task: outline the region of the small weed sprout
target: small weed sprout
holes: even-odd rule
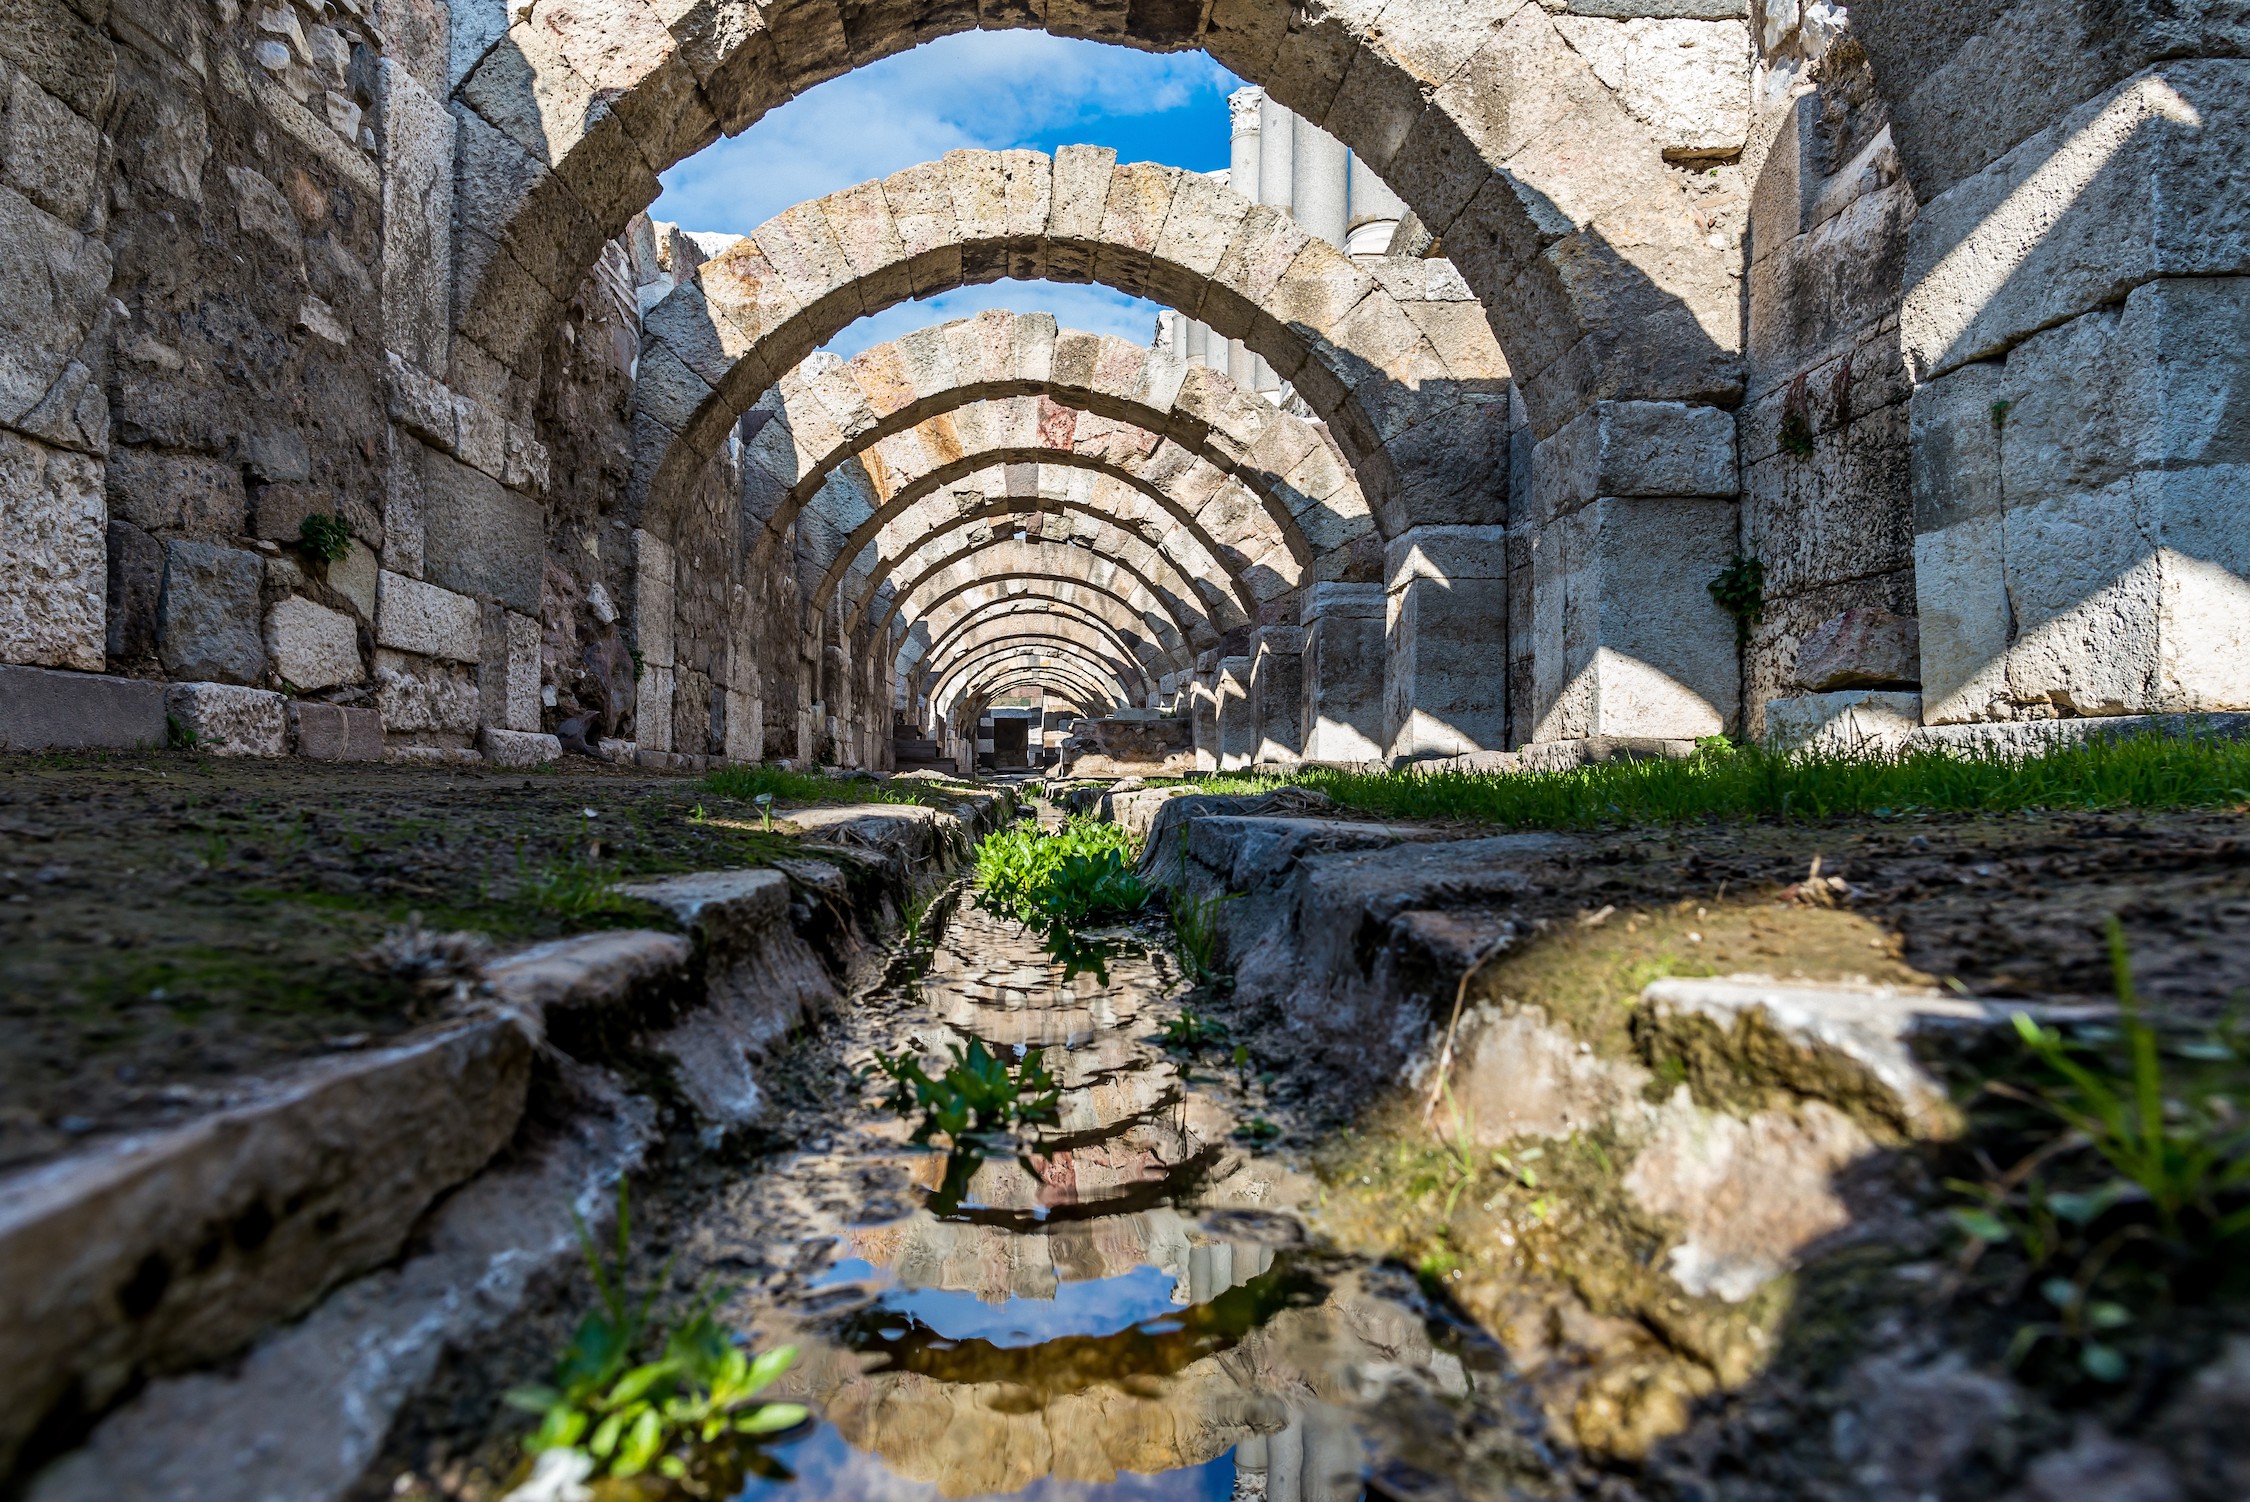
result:
[[[1222,1020],[1183,1007],[1178,1015],[1166,1023],[1160,1037],[1161,1044],[1168,1052],[1194,1053],[1205,1047],[1225,1042],[1230,1031]]]
[[[629,1284],[631,1221],[627,1187],[620,1182],[614,1261],[598,1248],[583,1220],[573,1217],[600,1303],[584,1317],[558,1363],[553,1383],[516,1388],[506,1396],[510,1406],[539,1415],[541,1424],[523,1443],[528,1456],[566,1449],[586,1458],[583,1472],[625,1479],[650,1472],[678,1481],[696,1467],[695,1448],[762,1438],[802,1425],[810,1415],[800,1404],[757,1402],[757,1395],[790,1367],[798,1353],[789,1345],[752,1357],[715,1321],[706,1302],[669,1330],[654,1332],[649,1318],[665,1274],[640,1291]]]
[[[2118,1339],[2156,1307],[2197,1303],[2228,1280],[2250,1236],[2250,1116],[2243,1111],[2248,1057],[2233,1031],[2170,1046],[2142,1013],[2122,926],[2112,916],[2107,932],[2120,1021],[2110,1048],[2072,1038],[2021,1013],[2014,1020],[2030,1068],[2029,1078],[1988,1081],[1985,1093],[2032,1108],[2061,1127],[2004,1172],[1984,1159],[1981,1178],[1947,1180],[1957,1198],[1947,1216],[1965,1239],[1962,1267],[1968,1273],[1994,1248],[2009,1248],[2019,1260],[1996,1292],[2002,1303],[2035,1285],[2042,1312],[2019,1327],[2009,1352],[2010,1365],[2022,1365],[2043,1343],[2057,1343],[2085,1376],[2105,1385],[2125,1380],[2132,1364]],[[2192,1067],[2168,1069],[2166,1053]]]

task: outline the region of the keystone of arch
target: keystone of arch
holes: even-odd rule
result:
[[[1059,10],[905,0],[870,8],[829,0],[543,0],[485,45],[466,14],[457,17],[456,369],[464,340],[500,366],[528,375],[586,266],[658,192],[657,173],[820,82],[917,44],[964,30],[1024,25],[1161,52],[1196,47],[1350,147],[1446,245],[1506,346],[1542,437],[1599,397],[1722,402],[1740,389],[1737,289],[1662,158],[1666,142],[1602,82],[1544,7],[1513,0],[1229,0],[1200,7],[1090,0]],[[853,300],[808,267],[808,256],[855,257],[867,307],[1004,274],[1128,282],[1233,335],[1231,302],[1264,303],[1288,269],[1275,253],[1228,259],[1238,244],[1267,247],[1287,222],[1197,175],[1117,166],[1102,153],[1048,162],[1033,153],[973,153],[848,191],[837,232],[804,215],[767,233],[764,249],[794,308]]]
[[[1271,207],[1257,206],[1201,174],[1151,163],[1118,164],[1107,148],[1065,147],[1052,160],[1041,153],[966,151],[791,208],[707,263],[651,310],[644,324],[636,442],[664,451],[647,485],[645,515],[667,517],[699,468],[761,394],[851,321],[906,299],[1007,276],[1098,282],[1174,306],[1262,354],[1329,427],[1371,502],[1394,497],[1402,454],[1418,455],[1432,440],[1416,428],[1454,420],[1455,409],[1504,399],[1508,373],[1490,338],[1465,339],[1460,322],[1424,326],[1377,276]],[[680,436],[668,446],[648,423]]]
[[[1012,540],[1031,540],[1080,547],[1127,571],[1165,606],[1167,622],[1199,651],[1216,643],[1220,630],[1213,625],[1200,590],[1212,586],[1182,571],[1177,561],[1162,551],[1131,548],[1145,539],[1119,526],[1105,513],[1072,501],[1057,502],[1054,510],[1027,511],[1014,499],[959,512],[943,527],[933,527],[908,548],[884,555],[866,577],[846,615],[845,634],[880,631],[898,605],[925,576],[965,556]],[[1028,535],[1018,539],[997,523],[1011,517],[1023,523]],[[1176,591],[1166,581],[1167,575],[1187,587]],[[935,550],[945,543],[956,543],[947,553]],[[1066,525],[1058,531],[1055,523],[1059,517]]]
[[[1278,530],[1302,537],[1301,561],[1375,529],[1366,499],[1327,429],[1235,386],[1223,372],[1113,336],[1059,329],[1051,314],[989,310],[972,318],[929,327],[844,360],[816,351],[760,397],[753,414],[758,432],[743,454],[750,484],[775,497],[758,507],[778,533],[828,473],[855,454],[877,476],[889,469],[910,475],[945,462],[988,438],[996,422],[979,404],[1033,397],[1042,403],[1032,431],[1054,448],[1105,441],[1104,420],[1159,434],[1249,486]]]

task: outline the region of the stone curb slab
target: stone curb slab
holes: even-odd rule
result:
[[[165,703],[166,683],[12,665],[0,665],[0,751],[160,748],[166,741]]]
[[[139,1375],[217,1359],[310,1305],[329,1288],[394,1256],[416,1218],[438,1195],[482,1167],[516,1129],[529,1081],[533,1045],[524,1030],[499,1017],[483,1017],[401,1045],[313,1065],[266,1098],[163,1133],[130,1137],[0,1183],[0,1471],[49,1410],[66,1400],[96,1412]]]

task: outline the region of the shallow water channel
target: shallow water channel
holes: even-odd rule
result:
[[[1008,1137],[950,1147],[941,1132],[923,1146],[887,1099],[889,1082],[837,1079],[832,1114],[804,1147],[734,1185],[679,1245],[693,1273],[738,1284],[723,1313],[762,1348],[793,1341],[803,1354],[772,1395],[806,1402],[818,1422],[768,1447],[774,1474],[749,1480],[742,1498],[1266,1498],[1286,1502],[1382,1498],[1547,1496],[1560,1489],[1491,1340],[1426,1300],[1411,1273],[1323,1251],[1300,1218],[1321,1193],[1308,1171],[1252,1147],[1223,1079],[1166,1052],[1160,1036],[1187,989],[1168,953],[1147,936],[1120,931],[1109,944],[1105,973],[1065,970],[1024,927],[965,901],[893,970],[891,982],[837,1019],[850,1063],[911,1046],[938,1072],[949,1045],[981,1039],[1005,1059],[1037,1047],[1062,1090],[1058,1121]]]

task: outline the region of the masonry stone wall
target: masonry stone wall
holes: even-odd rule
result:
[[[929,686],[1016,633],[1086,691],[1202,706],[1209,758],[1425,756],[1592,735],[1762,733],[1773,705],[1797,734],[1836,692],[1865,689],[1936,723],[2250,706],[2250,452],[2240,430],[2250,259],[2240,179],[2250,95],[2242,27],[2221,11],[2060,0],[1494,4],[1323,11],[1317,65],[1277,0],[1245,0],[1272,38],[1132,11],[1065,22],[1139,46],[1205,45],[1398,196],[1397,255],[1352,254],[1214,181],[1093,151],[960,153],[792,210],[739,243],[649,222],[655,172],[846,64],[736,25],[742,0],[505,6],[486,0],[20,0],[0,16],[0,744],[27,744],[75,682],[166,682],[83,732],[124,743],[192,733],[214,751],[288,748],[286,700],[361,717],[334,744],[430,762],[475,757],[488,731],[664,760],[793,755],[881,763],[893,715],[922,716]],[[1006,273],[1097,280],[1174,303],[1202,361],[1014,316],[938,326],[847,363],[805,353],[861,310]],[[1024,597],[972,624],[953,585],[1014,527],[1090,561],[992,581]],[[1266,358],[1290,410],[1227,379],[1223,334]],[[1709,585],[1763,573],[1744,639]],[[963,20],[911,5],[870,25],[938,36]]]

